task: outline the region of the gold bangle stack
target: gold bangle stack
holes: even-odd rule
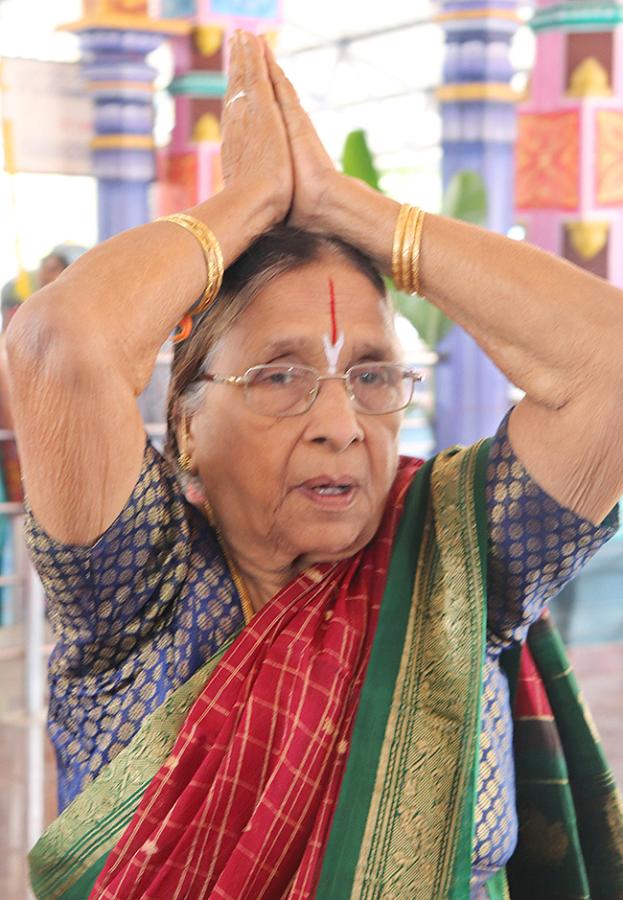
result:
[[[214,234],[206,224],[187,214],[176,213],[158,219],[155,221],[171,222],[180,226],[188,231],[196,238],[200,245],[206,262],[207,276],[206,286],[203,293],[191,310],[193,315],[197,315],[205,311],[215,299],[218,294],[222,284],[224,269],[222,251],[219,243]]]
[[[425,214],[421,208],[403,204],[400,209],[395,229],[392,252],[392,276],[396,287],[400,290],[410,293],[420,293],[420,255],[422,231]]]

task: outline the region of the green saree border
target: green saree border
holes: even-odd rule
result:
[[[487,882],[486,889],[488,900],[510,900],[510,895],[505,868],[499,871]]]
[[[606,760],[601,741],[570,664],[562,639],[549,618],[545,617],[537,622],[529,631],[528,644],[543,681],[552,710],[561,744],[568,778],[566,789],[572,809],[580,846],[579,856],[585,870],[590,896],[596,898],[623,897],[623,802],[613,774]]]
[[[84,900],[88,898],[99,875],[103,869],[110,851],[106,851],[103,855],[92,864],[68,890],[64,891],[62,896],[64,900]]]
[[[33,893],[41,900],[83,900],[89,893],[108,856],[134,814],[147,787],[170,753],[188,711],[201,692],[218,663],[237,635],[233,635],[190,679],[168,696],[160,706],[149,715],[130,743],[74,800],[48,828],[29,854],[30,877]]]
[[[414,562],[423,531],[433,460],[429,460],[417,473],[409,490],[397,534],[380,611],[376,634],[356,717],[350,752],[325,854],[316,896],[325,900],[346,900],[351,894],[371,799],[375,786],[377,766],[383,743],[395,681],[399,669],[412,592]]]

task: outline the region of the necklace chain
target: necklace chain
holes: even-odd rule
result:
[[[228,565],[232,579],[239,595],[244,619],[245,625],[249,624],[255,613],[249,594],[248,590],[238,567],[231,556],[223,539],[222,533],[215,519],[212,508],[207,500],[204,503],[204,507],[209,523],[213,527],[218,543]]]

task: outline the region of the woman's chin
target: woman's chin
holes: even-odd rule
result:
[[[326,528],[322,532],[316,535],[310,534],[309,539],[305,541],[297,560],[297,567],[302,569],[310,565],[325,562],[335,562],[352,556],[366,545],[372,537],[375,529],[370,528],[364,529],[335,525],[329,534]]]

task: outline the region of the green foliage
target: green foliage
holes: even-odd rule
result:
[[[448,217],[458,219],[476,225],[485,226],[487,216],[487,204],[486,187],[480,175],[473,171],[462,171],[455,174],[445,191],[442,203],[442,214]]]
[[[484,226],[487,218],[487,205],[486,188],[479,174],[472,171],[463,171],[456,174],[447,186],[442,203],[442,214],[474,224]],[[411,322],[426,345],[434,351],[453,325],[453,321],[423,297],[403,293],[397,290],[390,279],[386,279],[388,290],[398,311]],[[365,133],[360,129],[347,135],[343,155],[343,170],[346,174],[359,178],[379,191],[379,174],[375,167],[373,158],[367,145]]]
[[[441,341],[453,326],[454,322],[440,310],[424,298],[417,295],[407,294],[396,289],[390,279],[388,286],[388,292],[392,298],[394,305],[403,316],[408,319],[415,328],[422,340],[431,350],[435,350]]]
[[[368,146],[364,130],[354,130],[347,135],[342,154],[342,166],[344,173],[356,177],[365,182],[378,191],[380,191],[379,174],[376,169],[373,158]]]

